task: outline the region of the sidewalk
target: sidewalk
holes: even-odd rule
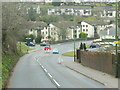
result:
[[[86,67],[80,64],[80,63],[69,61],[62,61],[61,64],[62,64],[70,69],[75,71],[85,76],[98,82],[105,85],[106,87],[111,88],[118,88],[118,79],[113,76],[110,75],[96,70],[92,69],[88,67]]]

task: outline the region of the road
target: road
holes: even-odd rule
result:
[[[68,60],[72,62],[74,60],[70,58],[72,57],[67,57],[61,56],[61,54],[68,51],[72,51],[73,49],[73,43],[69,42],[69,43],[60,44],[52,45],[52,49],[55,48],[57,48],[60,52],[60,54],[45,53],[43,49],[43,47],[37,46],[34,48],[39,49],[35,52],[27,54],[20,58],[19,62],[18,62],[10,79],[9,83],[8,88],[106,88],[105,86],[86,77],[71,70],[64,66],[59,63],[60,60]],[[76,47],[80,45],[78,44],[81,42],[76,42]],[[85,43],[90,43],[89,41]]]

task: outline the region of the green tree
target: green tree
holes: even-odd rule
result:
[[[31,21],[36,21],[36,11],[35,8],[34,10],[32,6],[29,10],[28,8],[28,20]]]
[[[84,32],[82,32],[79,34],[79,38],[87,38],[88,34]]]
[[[40,35],[39,34],[35,40],[36,43],[41,43],[42,36]]]
[[[52,5],[55,6],[60,6],[61,2],[52,2]]]
[[[86,50],[86,44],[85,43],[83,44],[84,50]]]
[[[79,49],[82,50],[83,50],[83,44],[81,42]]]

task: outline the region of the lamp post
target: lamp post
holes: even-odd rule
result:
[[[118,0],[116,0],[116,41],[118,41]],[[118,61],[119,63],[118,58],[118,45],[116,43],[116,64],[115,62],[116,66],[116,78],[118,78],[118,71],[119,73],[118,68],[119,68],[118,65],[119,64]]]

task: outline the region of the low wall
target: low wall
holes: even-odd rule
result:
[[[110,54],[112,53],[100,52],[95,52],[85,51],[77,50],[77,58],[81,64],[97,70],[104,72],[109,74],[114,75],[116,74],[116,63],[115,65],[116,59],[116,55]],[[120,52],[119,54],[119,63],[120,61]],[[120,71],[119,74],[120,76]]]

